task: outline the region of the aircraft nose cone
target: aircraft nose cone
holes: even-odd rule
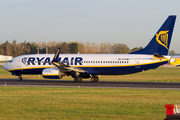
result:
[[[3,65],[3,68],[8,71],[8,63],[7,63]]]

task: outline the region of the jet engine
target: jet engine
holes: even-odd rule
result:
[[[60,70],[55,67],[52,68],[47,68],[42,71],[42,75],[44,78],[55,79],[60,79],[67,74],[60,71]]]

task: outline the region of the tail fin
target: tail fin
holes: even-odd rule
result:
[[[169,16],[161,27],[154,36],[147,46],[143,49],[130,53],[131,54],[147,54],[154,55],[152,54],[157,53],[161,55],[167,55],[168,53],[171,40],[172,35],[175,22],[176,18],[176,16],[174,15],[170,15],[172,16]]]
[[[60,47],[59,47],[56,53],[53,58],[52,62],[58,62],[60,51]]]

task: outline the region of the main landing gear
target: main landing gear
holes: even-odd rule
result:
[[[91,77],[91,82],[98,82],[99,80],[99,78],[98,77],[94,75],[94,76]]]
[[[83,77],[79,76],[74,78],[74,82],[82,82],[82,78]]]
[[[74,78],[74,82],[82,82],[82,76],[80,76],[77,72],[76,74],[77,76],[72,77]],[[91,77],[91,82],[98,82],[99,80],[98,76],[94,75],[92,76]]]
[[[82,82],[82,77],[81,77],[79,72],[76,72],[74,78],[74,82]]]

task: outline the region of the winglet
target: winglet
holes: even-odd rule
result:
[[[52,62],[58,62],[60,51],[60,47],[59,47],[56,53],[53,58]]]

